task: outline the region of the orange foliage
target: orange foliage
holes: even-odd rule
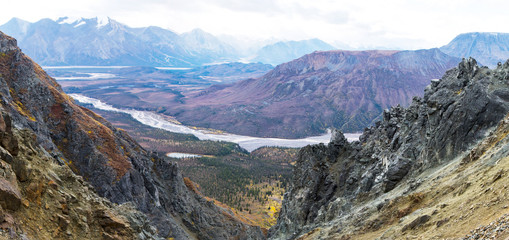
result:
[[[183,177],[184,183],[188,189],[198,194],[199,194],[199,193],[196,187],[195,188],[195,184],[187,177]]]

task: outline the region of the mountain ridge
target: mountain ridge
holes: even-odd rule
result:
[[[104,65],[108,66],[113,65],[121,66],[125,65],[140,66],[195,66],[213,62],[238,59],[237,54],[233,48],[210,34],[196,31],[179,35],[169,30],[153,26],[142,28],[131,28],[110,18],[105,19],[93,18],[80,18],[72,19],[65,16],[56,20],[44,19],[31,23],[17,19],[12,19],[0,27],[0,29],[14,35],[27,53],[38,62],[44,65]],[[201,36],[207,36],[209,45],[197,42],[193,46],[186,40],[199,38]]]
[[[314,39],[299,41],[280,41],[276,45],[272,44],[262,46],[258,43],[251,43],[253,46],[239,46],[239,41],[224,39],[215,36],[200,29],[196,29],[179,34],[167,29],[155,26],[132,28],[108,17],[104,18],[76,18],[63,17],[56,19],[45,18],[33,23],[15,18],[0,26],[0,30],[12,35],[18,40],[19,44],[35,61],[47,66],[87,65],[94,66],[158,66],[191,67],[226,62],[243,61],[256,62],[260,61],[273,64],[279,63],[296,58],[316,50],[335,49],[332,46],[318,39]],[[276,50],[280,53],[284,53],[285,57],[276,60],[272,52]]]
[[[459,59],[448,56],[437,49],[430,50],[404,51],[375,50],[371,51],[318,51],[284,64],[279,65],[262,77],[241,81],[231,85],[214,86],[194,95],[186,96],[184,103],[170,105],[165,113],[174,116],[185,124],[223,130],[240,134],[271,137],[295,138],[323,133],[328,127],[336,127],[346,131],[360,131],[380,115],[383,109],[397,104],[408,105],[414,95],[422,95],[422,91],[429,82],[456,64]]]
[[[499,62],[504,63],[509,57],[509,33],[489,32],[471,32],[467,33],[459,34],[451,42],[444,46],[440,47],[442,51],[452,56],[463,58],[472,57],[476,59],[482,64],[492,67],[496,67]]]
[[[315,51],[332,50],[337,49],[329,44],[319,39],[314,38],[314,39],[305,40],[297,41],[280,41],[263,47],[257,51],[256,56],[252,61],[258,62],[257,61],[266,63],[274,65],[278,65],[283,63],[288,62]]]

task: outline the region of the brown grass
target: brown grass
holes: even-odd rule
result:
[[[195,185],[188,177],[184,177],[184,179],[183,177],[184,183],[188,189],[196,193],[201,195],[195,186]]]

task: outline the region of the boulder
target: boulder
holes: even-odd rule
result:
[[[0,177],[0,205],[5,209],[16,211],[21,205],[21,195],[19,190],[16,185],[13,184],[2,177]]]

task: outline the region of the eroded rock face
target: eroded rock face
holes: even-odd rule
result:
[[[478,66],[474,59],[465,59],[457,67],[448,71],[444,76],[427,87],[423,98],[416,97],[408,108],[394,107],[384,112],[382,121],[365,130],[359,142],[337,144],[333,141],[327,145],[308,146],[302,149],[294,170],[293,183],[285,197],[278,223],[269,231],[269,236],[274,239],[291,239],[327,223],[332,220],[337,220],[336,224],[352,225],[357,224],[362,220],[362,216],[354,216],[355,207],[385,193],[390,192],[404,180],[416,175],[427,169],[447,162],[460,155],[478,141],[509,112],[509,61],[493,70]],[[333,139],[342,139],[337,136]]]
[[[220,239],[224,238],[259,239],[264,237],[260,228],[247,225],[230,216],[227,212],[208,202],[200,196],[186,188],[179,170],[175,164],[145,150],[124,132],[115,128],[108,122],[88,109],[76,105],[72,99],[62,92],[60,86],[16,47],[14,40],[0,32],[0,41],[2,45],[0,59],[0,104],[12,117],[12,126],[21,129],[29,129],[34,132],[34,143],[25,147],[32,150],[34,144],[40,145],[57,161],[73,170],[91,184],[99,195],[119,204],[132,202],[136,208],[150,217],[151,224],[157,227],[158,234],[162,237],[172,237],[178,239]],[[21,182],[31,178],[29,169],[12,165]],[[16,155],[9,148],[10,155]]]
[[[17,142],[14,138],[11,126],[10,116],[4,113],[0,115],[0,135],[1,139],[0,144],[0,206],[5,209],[17,211],[21,204],[21,194],[16,179],[16,175],[12,168],[11,164],[15,162],[11,152],[16,153],[17,156],[18,148]]]
[[[97,195],[91,186],[80,177],[74,174],[67,165],[62,165],[35,142],[36,135],[30,130],[26,129],[21,131],[14,128],[0,128],[0,135],[10,135],[10,142],[2,141],[1,145],[15,145],[19,151],[15,155],[2,147],[3,151],[11,157],[8,163],[3,156],[0,160],[0,230],[0,238],[8,237],[10,239],[74,239],[78,238],[99,239],[157,239],[156,230],[150,227],[146,216],[134,208],[126,206],[119,206]],[[11,119],[1,106],[0,113],[4,124],[11,125]]]

